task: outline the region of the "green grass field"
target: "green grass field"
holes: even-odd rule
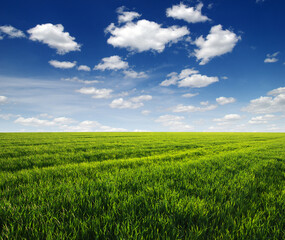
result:
[[[18,133],[12,134],[0,134],[0,239],[251,239],[285,239],[285,134],[261,133]]]

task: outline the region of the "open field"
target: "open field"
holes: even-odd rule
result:
[[[0,134],[0,239],[190,239],[285,239],[285,134],[261,133],[24,133],[18,134]]]

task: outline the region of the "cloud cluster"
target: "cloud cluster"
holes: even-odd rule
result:
[[[160,86],[178,85],[178,87],[185,87],[198,88],[205,87],[215,82],[219,81],[218,77],[207,77],[209,76],[199,74],[199,71],[196,70],[192,68],[193,69],[186,69],[182,70],[180,74],[173,72],[167,75],[168,79],[167,79],[160,83]]]
[[[268,121],[276,119],[276,116],[271,114],[265,114],[267,115],[252,117],[249,121],[250,124],[267,124],[268,122]]]
[[[111,102],[110,106],[111,108],[126,109],[136,109],[141,107],[144,106],[144,101],[148,101],[152,99],[152,96],[148,95],[142,95],[140,96],[131,98],[127,100],[125,100],[122,98],[115,99]]]
[[[278,61],[279,59],[276,58],[280,52],[276,52],[272,54],[267,54],[266,57],[267,58],[263,61],[266,63],[273,63]]]
[[[5,26],[0,26],[0,40],[3,39],[3,35],[5,35],[9,37],[10,38],[21,38],[26,37],[24,33],[20,30],[17,29],[10,25],[3,25]]]
[[[118,132],[127,131],[126,129],[120,128],[115,128],[103,125],[96,121],[87,121],[89,120],[83,121],[78,123],[78,122],[70,118],[62,117],[55,118],[50,120],[51,119],[40,119],[36,117],[25,118],[23,117],[19,117],[13,122],[24,126],[39,127],[56,127],[56,129],[60,129],[61,131],[72,132]]]
[[[216,102],[221,105],[223,105],[236,102],[236,99],[232,97],[226,98],[228,97],[218,97],[220,98],[216,98]]]
[[[175,5],[170,8],[167,9],[166,12],[167,17],[171,17],[175,19],[185,20],[185,21],[189,23],[193,23],[209,21],[210,19],[206,16],[202,15],[201,10],[204,4],[200,3],[196,7],[188,7],[182,3],[178,4],[180,5]]]
[[[220,56],[229,52],[231,52],[239,40],[242,38],[229,30],[224,30],[222,29],[222,25],[216,25],[211,28],[210,32],[205,39],[201,36],[193,42],[199,48],[194,50],[194,55],[196,56],[197,60],[201,60],[199,64],[201,65],[205,65],[207,63],[213,58],[217,56]]]
[[[181,39],[184,36],[189,34],[189,30],[185,27],[172,26],[165,28],[155,22],[143,19],[136,22],[127,22],[125,25],[116,27],[113,23],[108,26],[105,31],[106,33],[110,33],[111,35],[107,41],[107,43],[115,47],[126,48],[131,51],[143,52],[144,51],[153,50],[158,52],[162,52],[167,44],[171,43],[175,43]]]
[[[30,29],[27,31],[30,35],[30,39],[33,41],[38,41],[48,45],[49,47],[57,50],[57,53],[62,55],[72,51],[80,51],[80,49],[81,45],[76,42],[74,37],[70,36],[69,32],[64,32],[64,27],[60,24],[54,25],[50,23],[46,23],[48,24],[42,24]]]
[[[193,130],[193,127],[185,123],[184,120],[185,119],[183,116],[169,115],[163,115],[156,119],[155,122],[160,123],[164,126],[167,127],[169,127],[170,130],[179,131],[186,131]]]
[[[243,111],[252,112],[250,113],[264,114],[278,112],[285,112],[285,87],[282,87],[275,89],[267,93],[267,95],[272,95],[270,96],[262,96],[256,99],[251,100],[248,106],[242,109]]]
[[[124,69],[128,68],[128,63],[122,60],[120,56],[114,55],[115,56],[107,57],[103,58],[99,64],[94,67],[94,70],[99,70],[103,71],[108,70],[115,70],[115,71],[120,69]]]
[[[92,98],[99,99],[106,98],[110,98],[113,91],[112,89],[108,89],[104,88],[103,89],[99,89],[92,87],[84,87],[78,90],[75,91],[78,92],[82,94],[91,95],[92,95]]]

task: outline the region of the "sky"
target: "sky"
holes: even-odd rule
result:
[[[195,132],[285,132],[285,14],[285,0],[200,0],[177,1],[171,0],[158,1],[150,0],[60,1],[29,1],[11,0],[2,2],[0,12],[0,132]]]

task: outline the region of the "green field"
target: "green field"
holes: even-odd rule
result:
[[[285,239],[285,134],[271,133],[24,133],[4,134],[0,135],[0,239],[251,239]]]

